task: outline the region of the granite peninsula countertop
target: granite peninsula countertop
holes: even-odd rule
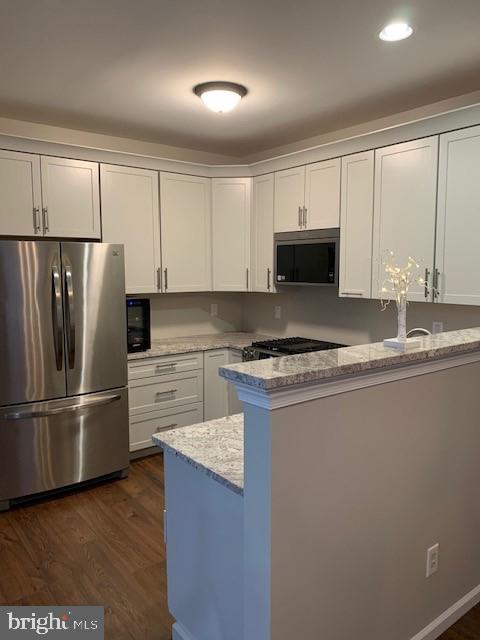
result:
[[[220,375],[232,382],[238,382],[267,391],[293,385],[330,380],[334,378],[370,372],[392,367],[424,362],[428,360],[456,355],[480,349],[480,327],[442,333],[419,338],[420,346],[408,348],[406,352],[401,352],[391,348],[384,347],[383,343],[377,343],[347,347],[326,351],[261,360],[226,366],[219,369]]]
[[[237,494],[243,495],[244,479],[244,452],[243,448],[244,434],[244,415],[241,413],[210,421],[178,428],[157,433],[152,436],[153,443],[161,448],[178,456],[193,466],[203,471],[209,476]]]
[[[177,337],[152,340],[151,349],[143,352],[128,354],[128,361],[168,355],[228,348],[241,350],[255,341],[270,339],[270,336],[260,334],[245,332],[227,332],[222,333],[181,337]]]

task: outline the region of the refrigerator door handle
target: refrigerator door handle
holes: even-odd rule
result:
[[[110,404],[121,399],[120,394],[113,394],[99,398],[86,400],[76,404],[46,409],[34,410],[15,412],[8,412],[0,414],[0,420],[15,420],[41,418],[60,414],[75,413],[90,409],[91,408]]]
[[[52,314],[53,334],[55,354],[57,372],[63,370],[63,333],[62,300],[61,281],[60,270],[55,264],[52,268]]]
[[[69,369],[73,369],[75,365],[75,317],[74,294],[73,285],[72,270],[70,265],[65,265],[65,272],[66,312],[66,325],[68,358],[68,363]]]

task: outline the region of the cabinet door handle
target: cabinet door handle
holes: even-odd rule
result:
[[[45,232],[49,231],[49,224],[48,211],[48,207],[46,206],[42,208],[43,227]]]
[[[429,286],[429,282],[430,272],[428,268],[425,268],[424,285],[424,296],[427,300],[430,294]]]
[[[168,270],[166,267],[164,270],[164,275],[165,291],[168,289]]]
[[[300,205],[298,208],[298,226],[301,227],[302,225],[302,208]]]
[[[270,280],[271,272],[270,268],[267,268],[267,290],[270,291],[271,285]]]
[[[303,210],[303,225],[306,229],[307,223],[307,209],[304,205]]]
[[[179,390],[175,388],[174,388],[172,389],[171,389],[163,391],[157,391],[155,394],[156,398],[157,397],[164,395],[176,393]]]
[[[157,288],[160,292],[161,288],[161,268],[157,268]]]
[[[433,286],[433,291],[434,299],[437,299],[439,296],[439,284],[440,272],[436,267],[434,271]]]
[[[248,291],[249,287],[249,269],[247,266],[246,271],[246,288]]]
[[[34,233],[36,234],[40,232],[41,230],[39,206],[36,207],[33,207],[33,221]]]

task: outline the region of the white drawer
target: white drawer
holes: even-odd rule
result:
[[[166,375],[138,380],[134,380],[129,383],[129,407],[130,415],[136,415],[155,410],[174,407],[203,401],[203,370]]]
[[[134,451],[152,446],[152,434],[170,428],[185,426],[192,424],[203,422],[203,407],[202,402],[181,407],[150,412],[136,416],[130,416],[130,451]]]
[[[190,353],[133,360],[128,363],[128,376],[129,380],[134,380],[169,374],[203,369],[203,352],[196,352]]]

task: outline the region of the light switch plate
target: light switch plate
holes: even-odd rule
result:
[[[443,322],[439,321],[434,321],[432,324],[432,333],[435,334],[443,332]]]

